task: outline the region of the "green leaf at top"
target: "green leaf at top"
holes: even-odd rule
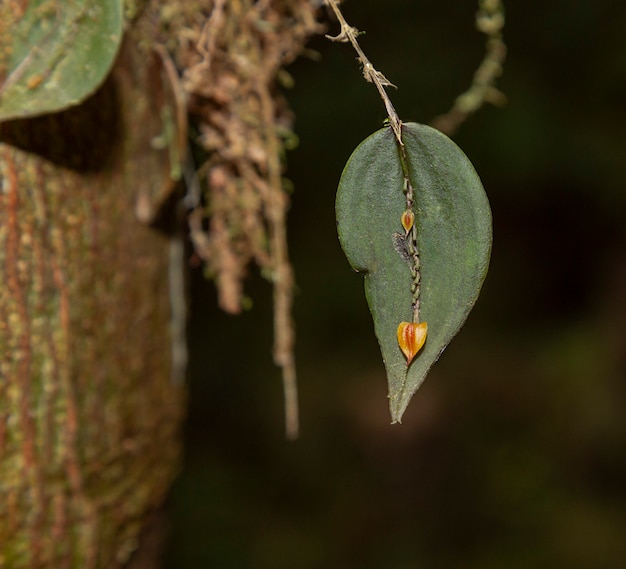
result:
[[[350,158],[342,174],[336,200],[339,239],[350,264],[356,270],[365,273],[365,289],[387,374],[392,422],[400,422],[411,398],[434,363],[464,323],[477,298],[488,267],[492,238],[491,215],[489,204],[480,180],[468,158],[449,138],[431,127],[413,123],[403,124],[403,140],[407,155],[409,176],[415,189],[414,211],[421,268],[420,320],[428,323],[428,336],[424,346],[407,369],[406,361],[398,345],[396,331],[400,322],[412,320],[411,268],[394,247],[393,234],[403,231],[400,218],[406,207],[401,163],[395,138],[391,128],[380,129],[360,144]]]
[[[0,120],[32,116],[58,111],[79,103],[96,90],[105,78],[113,63],[122,39],[123,9],[123,0],[31,0],[27,2],[4,2],[0,10],[0,17],[3,21],[0,37]]]

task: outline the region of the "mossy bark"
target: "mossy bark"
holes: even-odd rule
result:
[[[168,238],[136,220],[137,196],[158,192],[171,183],[162,158],[150,143],[161,131],[160,77],[153,57],[132,47],[132,39],[122,50],[112,74],[98,92],[78,107],[52,115],[0,124],[0,567],[9,569],[45,567],[86,569],[123,567],[140,545],[141,531],[160,506],[176,471],[179,452],[178,434],[184,396],[181,386],[171,382],[168,289]]]

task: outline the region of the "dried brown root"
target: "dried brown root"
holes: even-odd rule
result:
[[[198,141],[208,157],[201,169],[206,193],[202,209],[196,209],[190,216],[191,236],[196,252],[205,262],[207,272],[216,279],[220,306],[228,312],[237,313],[242,309],[243,283],[248,265],[254,261],[273,284],[275,333],[274,360],[283,370],[286,404],[286,425],[288,438],[296,438],[298,429],[296,381],[293,351],[295,335],[291,313],[292,308],[294,279],[289,259],[286,235],[286,214],[289,202],[282,180],[284,140],[291,132],[291,114],[277,87],[277,80],[286,65],[298,56],[309,36],[322,31],[315,18],[315,4],[307,0],[199,0],[195,2],[181,2],[177,10],[170,5],[162,15],[180,41],[171,47],[183,72],[183,85],[188,95],[190,112],[199,132]]]

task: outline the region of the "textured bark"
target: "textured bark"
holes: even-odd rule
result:
[[[58,114],[0,124],[0,568],[111,568],[124,566],[138,546],[141,529],[155,515],[176,472],[179,449],[178,434],[184,390],[171,382],[168,291],[168,239],[135,219],[137,196],[159,193],[172,185],[163,151],[154,150],[150,142],[161,132],[162,76],[156,59],[126,44],[109,80],[94,96],[80,106]]]

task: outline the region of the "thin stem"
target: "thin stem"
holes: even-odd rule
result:
[[[386,109],[389,123],[394,133],[398,149],[403,176],[403,189],[406,201],[406,211],[412,211],[414,203],[414,189],[410,180],[408,158],[402,137],[402,122],[399,118],[384,87],[390,86],[395,87],[382,73],[376,70],[361,48],[357,40],[359,31],[348,24],[339,8],[337,0],[324,0],[324,3],[332,9],[340,24],[341,30],[338,36],[326,36],[329,40],[351,43],[363,68],[364,78],[375,85],[382,99]],[[405,237],[409,254],[411,258],[411,269],[413,280],[411,291],[413,296],[412,307],[412,319],[414,323],[419,323],[420,267],[419,253],[417,245],[417,227],[412,224]]]
[[[402,123],[397,114],[385,89],[386,86],[395,87],[382,73],[376,70],[361,48],[356,38],[360,32],[348,24],[340,10],[336,0],[324,0],[324,3],[332,9],[338,20],[341,27],[341,31],[339,35],[335,36],[326,35],[327,38],[333,41],[344,42],[350,42],[357,53],[359,60],[363,67],[363,75],[368,82],[374,83],[383,101],[387,112],[389,123],[401,148],[403,145],[401,133],[402,127]]]

